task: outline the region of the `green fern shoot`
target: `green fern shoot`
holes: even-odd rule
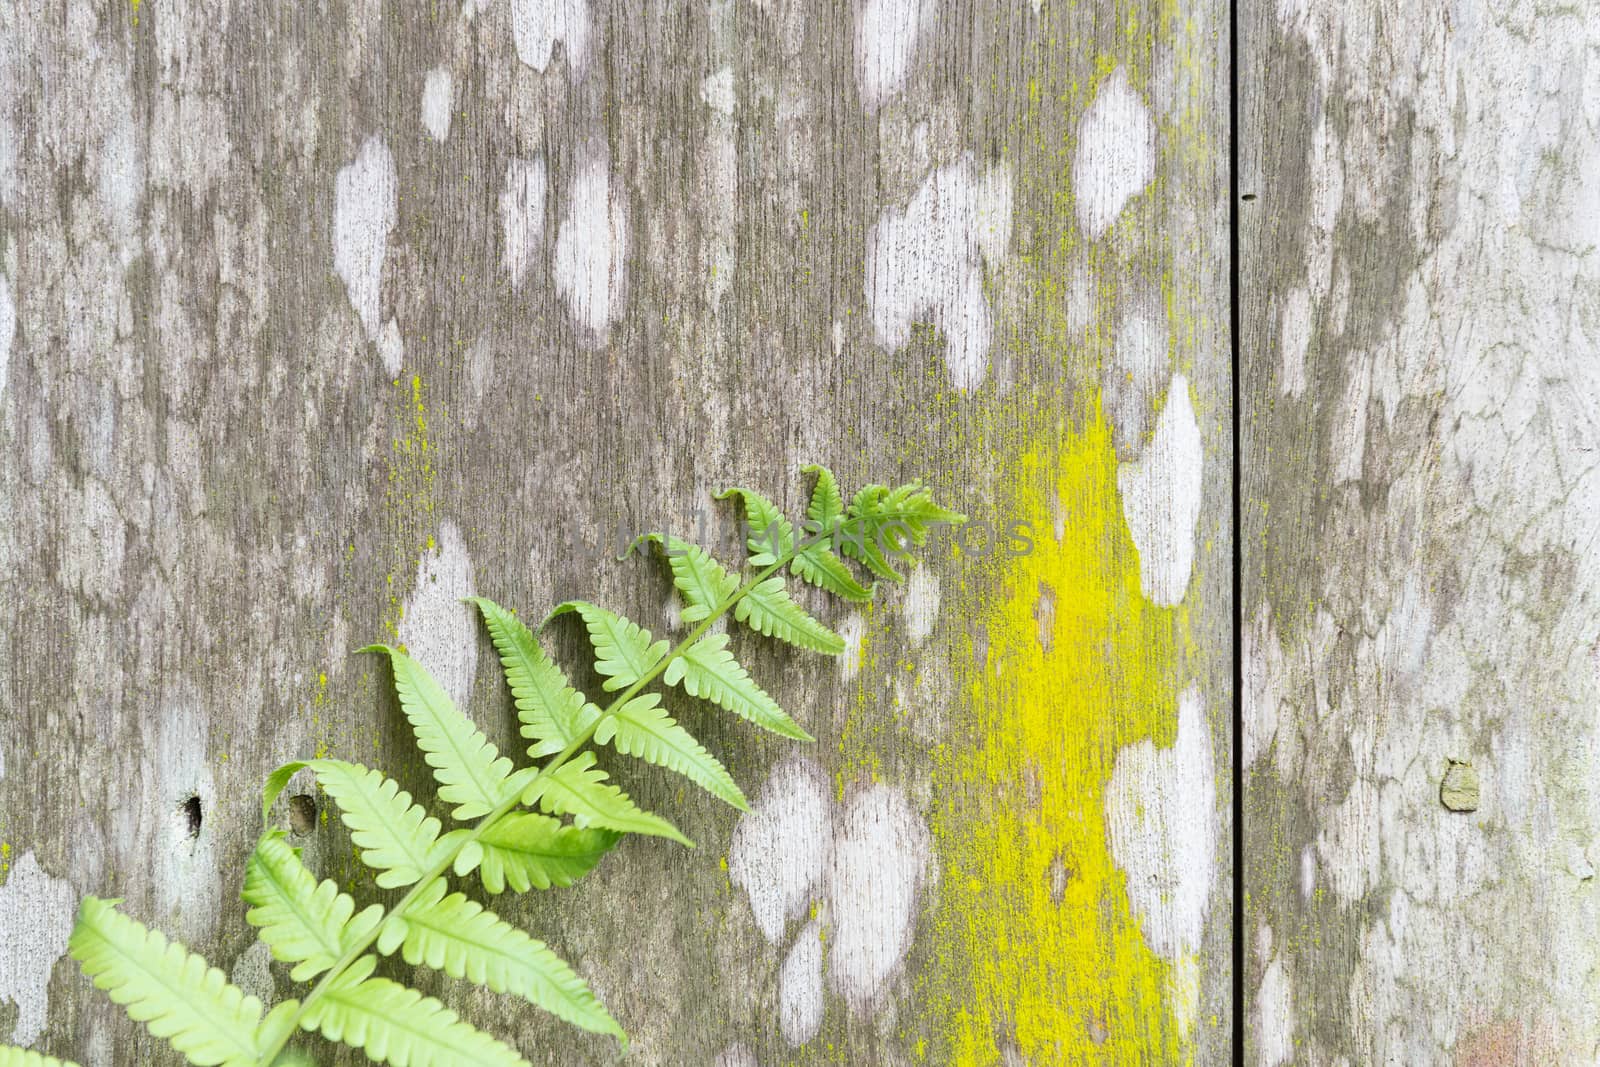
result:
[[[965,517],[939,507],[921,484],[866,487],[847,503],[826,468],[807,467],[816,480],[806,519],[798,529],[763,495],[741,487],[717,495],[742,504],[750,549],[747,573],[730,572],[703,549],[664,534],[639,539],[661,549],[682,599],[686,634],[675,644],[604,608],[580,599],[558,605],[544,620],[575,614],[587,632],[607,700],[601,705],[577,691],[516,614],[485,598],[472,599],[498,652],[533,766],[520,767],[498,753],[421,664],[397,648],[377,644],[362,650],[388,659],[401,707],[436,783],[441,820],[380,771],[332,758],[289,763],[268,777],[261,811],[266,828],[247,862],[242,891],[247,921],[296,983],[313,983],[302,995],[267,1010],[202,958],[118,910],[116,900],[84,899],[68,946],[89,979],[196,1066],[272,1067],[311,1062],[286,1047],[301,1030],[360,1049],[373,1061],[404,1067],[518,1067],[527,1063],[511,1046],[475,1028],[438,1000],[375,973],[381,957],[394,955],[532,1004],[579,1028],[627,1041],[624,1030],[575,971],[552,950],[451,885],[452,878],[488,895],[569,886],[589,872],[628,833],[692,844],[669,820],[638,807],[597,765],[594,747],[605,747],[680,774],[736,809],[749,810],[745,795],[730,773],[663,705],[663,689],[679,689],[784,738],[813,740],[732,656],[727,633],[712,630],[725,617],[791,645],[834,656],[844,650],[842,638],[791,599],[784,571],[849,601],[870,601],[876,585],[861,583],[844,558],[859,561],[877,580],[898,581],[896,567],[935,525],[963,522]],[[331,880],[318,880],[270,819],[272,806],[293,775],[308,767],[334,803],[378,889],[402,891],[392,904],[359,905]],[[50,1067],[64,1062],[24,1050],[0,1048],[0,1067]]]

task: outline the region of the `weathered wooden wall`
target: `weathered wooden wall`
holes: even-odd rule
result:
[[[588,595],[662,630],[669,587],[659,563],[609,560],[615,530],[729,520],[707,491],[742,482],[801,504],[800,463],[827,462],[852,482],[924,476],[977,520],[1030,524],[1032,551],[1014,557],[940,544],[907,585],[867,613],[818,604],[853,645],[841,663],[739,646],[820,742],[803,752],[697,710],[687,718],[758,802],[743,821],[636,767],[615,768],[642,801],[676,813],[700,850],[630,840],[580,887],[498,906],[574,960],[635,1038],[630,1061],[644,1064],[1221,1062],[1230,1044],[1230,427],[1227,316],[1227,10],[1219,0],[592,3],[585,0],[301,5],[139,1],[0,7],[0,687],[0,1036],[93,1065],[174,1062],[61,955],[78,896],[115,895],[271,1001],[292,991],[243,925],[237,892],[263,774],[283,760],[324,752],[383,766],[419,795],[430,792],[380,665],[349,652],[374,638],[404,641],[512,752],[510,708],[486,642],[457,598],[476,590],[536,616],[566,596]],[[612,1063],[616,1050],[514,1005],[424,977],[420,981],[543,1064]],[[296,836],[310,863],[373,898],[335,821]],[[1594,573],[1533,555],[1515,590]],[[1578,195],[1529,162],[1539,196]]]
[[[1600,890],[1594,882],[1600,797],[1594,772],[1600,687],[1600,151],[1600,6],[1523,4],[1319,3],[1284,0],[1240,5],[1240,140],[1241,274],[1243,725],[1248,1063],[1589,1064],[1600,1050]]]

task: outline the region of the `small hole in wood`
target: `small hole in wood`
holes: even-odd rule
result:
[[[1242,195],[1241,199],[1246,202],[1254,202],[1257,198],[1256,194],[1252,193],[1246,193]]]
[[[180,806],[184,825],[190,838],[197,838],[203,825],[203,811],[202,802],[198,795],[193,795],[184,800]]]
[[[299,836],[311,833],[316,827],[317,807],[315,799],[307,794],[296,794],[289,798],[289,820],[292,831]]]

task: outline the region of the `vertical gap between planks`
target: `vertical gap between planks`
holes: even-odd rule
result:
[[[1238,0],[1228,0],[1229,210],[1229,293],[1232,420],[1231,494],[1232,546],[1232,734],[1230,747],[1232,807],[1232,1016],[1232,1063],[1237,1067],[1244,1065],[1245,908],[1244,797],[1242,746],[1243,721],[1242,600],[1241,479],[1241,448],[1240,325],[1239,142],[1238,103],[1239,91]]]

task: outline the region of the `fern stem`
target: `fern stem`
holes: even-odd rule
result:
[[[714,624],[758,586],[790,564],[804,550],[836,535],[857,519],[844,519],[808,538],[797,538],[795,544],[733,593],[695,627],[652,668],[621,692],[591,725],[549,761],[531,779],[521,785],[476,823],[451,855],[440,861],[413,885],[384,920],[376,925],[372,932],[346,950],[312,988],[284,1028],[282,1035],[262,1056],[258,1067],[269,1067],[293,1035],[299,1031],[301,1021],[334,981],[373,946],[388,918],[401,915],[432,882],[452,867],[461,850],[490,830],[516,806],[529,787],[555,772],[591,741],[597,726],[662,674],[670,663],[698,641]]]

